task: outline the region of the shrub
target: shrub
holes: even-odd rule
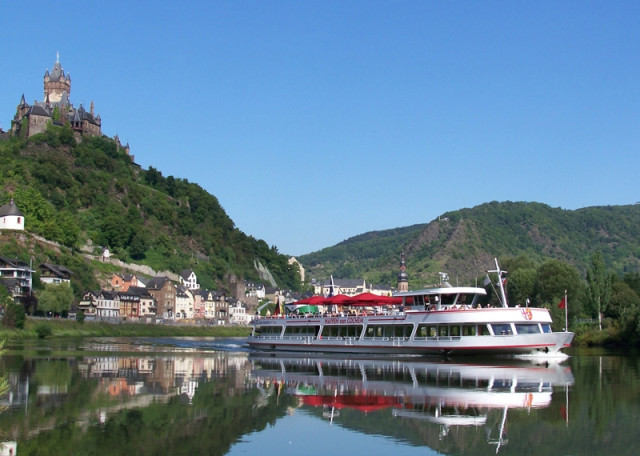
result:
[[[38,338],[44,338],[52,335],[52,330],[50,326],[46,323],[45,322],[41,322],[40,324],[39,322],[35,328],[35,331],[38,336]]]

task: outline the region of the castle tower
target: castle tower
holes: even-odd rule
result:
[[[50,74],[47,69],[44,76],[44,100],[48,100],[52,103],[59,103],[63,98],[68,98],[71,91],[71,82],[70,75],[65,75],[64,71],[59,61],[59,54],[57,54],[57,59]]]
[[[397,292],[404,292],[408,291],[408,275],[406,271],[405,255],[402,251],[401,257],[400,272],[398,275],[398,279]]]

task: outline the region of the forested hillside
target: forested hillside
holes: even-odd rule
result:
[[[169,270],[178,273],[184,269],[195,269],[202,287],[218,288],[228,274],[247,279],[259,279],[253,263],[257,259],[270,270],[281,288],[299,289],[299,273],[276,248],[237,229],[216,198],[208,193],[200,186],[185,179],[163,175],[152,167],[144,171],[112,140],[105,137],[86,137],[77,144],[70,126],[60,127],[49,125],[46,132],[27,138],[5,138],[0,141],[0,205],[13,198],[25,217],[25,230],[60,243],[74,251],[89,245],[95,253],[100,253],[102,247],[108,247],[115,256],[125,261],[148,265],[157,271]],[[9,245],[3,254],[15,254],[27,262],[34,253],[22,252],[14,245]],[[75,258],[69,269],[83,267],[81,260]],[[55,262],[60,259],[47,257],[34,260]]]
[[[439,271],[448,272],[452,280],[468,281],[474,279],[483,271],[491,268],[494,257],[517,257],[523,255],[537,264],[552,258],[573,265],[584,276],[594,253],[600,251],[608,269],[619,274],[640,271],[640,205],[593,207],[571,211],[536,203],[512,202],[492,202],[472,208],[449,212],[426,224],[383,231],[371,232],[351,238],[337,245],[299,257],[309,276],[323,279],[332,274],[336,277],[363,277],[370,281],[391,285],[396,284],[401,252],[405,252],[411,287],[417,287],[437,281]]]

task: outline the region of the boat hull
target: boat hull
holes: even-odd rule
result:
[[[285,330],[281,334],[260,335],[252,334],[248,339],[248,344],[258,350],[363,354],[399,354],[422,355],[455,354],[463,355],[480,354],[532,354],[539,353],[554,354],[570,346],[574,334],[570,332],[540,332],[532,334],[519,334],[515,331],[505,334],[475,335],[466,336],[454,335],[431,337],[416,337],[418,325],[452,325],[450,326],[507,324],[514,328],[521,323],[548,325],[551,321],[547,309],[534,309],[525,311],[515,308],[501,309],[463,310],[457,311],[401,313],[395,315],[362,317],[279,318],[259,319],[251,323],[256,327],[273,326],[281,327],[319,328],[318,335],[287,335]],[[365,326],[382,325],[410,326],[414,329],[409,337],[322,337],[322,328],[326,326],[355,325]]]

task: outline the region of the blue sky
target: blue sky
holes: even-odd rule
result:
[[[47,1],[9,2],[0,16],[3,70],[0,88],[0,125],[7,131],[22,93],[29,103],[43,98],[42,76],[52,67],[59,51],[61,64],[72,80],[71,100],[76,106],[93,102],[102,119],[104,133],[129,143],[139,165],[199,184],[216,197],[240,230],[279,248],[279,252],[296,255],[312,252],[365,232],[429,222],[443,213],[492,201],[534,201],[568,209],[602,205],[636,204],[640,199],[640,1],[520,1],[298,0],[141,2],[108,1],[64,4]]]

